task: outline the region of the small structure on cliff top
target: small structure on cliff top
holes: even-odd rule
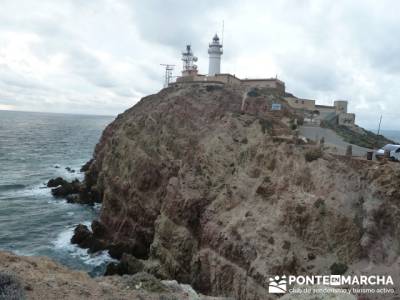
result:
[[[254,79],[250,78],[240,79],[233,74],[225,73],[221,73],[221,57],[223,53],[223,46],[216,33],[208,47],[209,61],[209,66],[208,75],[198,74],[198,69],[196,64],[197,58],[193,53],[191,45],[187,45],[185,50],[182,54],[183,67],[182,76],[178,77],[175,82],[169,85],[199,83],[226,85],[242,90],[246,93],[256,89],[274,91],[281,99],[285,103],[298,113],[304,117],[304,123],[309,125],[320,126],[322,122],[333,122],[339,125],[351,127],[355,126],[355,114],[347,112],[348,101],[344,100],[335,100],[332,106],[321,105],[317,105],[315,100],[299,98],[285,91],[285,83],[277,78],[258,78]]]

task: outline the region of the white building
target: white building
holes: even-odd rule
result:
[[[210,45],[209,43],[209,47],[208,51],[209,55],[209,70],[208,74],[209,76],[213,76],[217,74],[220,74],[221,56],[223,53],[222,48],[222,44],[219,43],[219,38],[217,34],[216,33]]]

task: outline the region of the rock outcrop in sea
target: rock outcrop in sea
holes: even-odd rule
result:
[[[146,272],[160,279],[172,279],[192,285],[196,291],[208,295],[232,297],[236,299],[268,299],[268,278],[277,274],[330,274],[332,266],[346,266],[340,269],[348,273],[359,272],[395,274],[395,265],[399,263],[400,209],[400,168],[396,165],[349,158],[330,154],[318,145],[298,139],[294,124],[297,116],[276,93],[270,90],[260,90],[249,95],[239,89],[201,84],[188,84],[168,88],[145,98],[121,115],[106,128],[96,148],[90,166],[86,166],[85,185],[88,192],[94,191],[102,203],[101,213],[93,228],[78,228],[75,242],[88,248],[96,242],[101,249],[109,249],[113,256],[121,259],[121,264],[109,266],[108,273],[115,274]],[[270,111],[271,103],[281,103],[282,111]]]

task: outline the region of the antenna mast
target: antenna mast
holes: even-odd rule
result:
[[[222,22],[222,32],[221,41],[221,45],[224,45],[224,19]]]
[[[377,135],[381,134],[380,133],[382,119],[382,116],[381,114],[378,128]]]
[[[175,66],[176,65],[166,64],[160,64],[161,66],[165,66],[165,72],[164,87],[168,87],[168,86],[170,82],[172,77],[172,72]]]

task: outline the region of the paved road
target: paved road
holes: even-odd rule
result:
[[[345,154],[347,146],[351,144],[346,142],[331,129],[324,128],[311,126],[301,126],[299,129],[300,135],[312,140],[317,141],[324,137],[325,139],[325,145],[333,148],[333,151],[339,154]],[[373,151],[369,149],[355,145],[352,145],[353,153],[354,156],[365,156],[367,151]],[[336,147],[336,152],[335,150]]]

